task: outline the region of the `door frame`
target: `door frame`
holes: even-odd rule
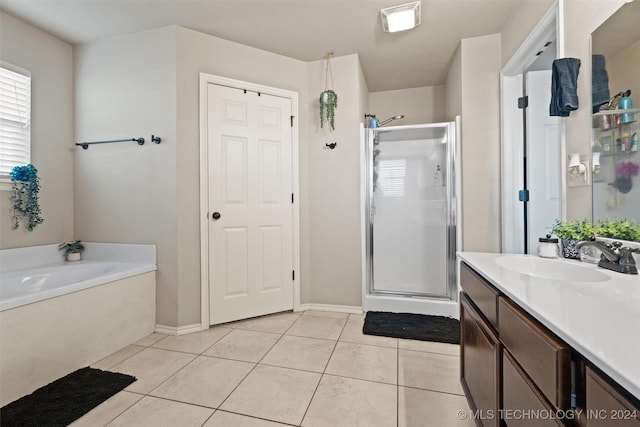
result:
[[[523,75],[536,58],[535,53],[542,50],[549,36],[555,32],[556,46],[556,58],[564,57],[564,0],[556,0],[501,70],[500,75],[501,110],[501,181],[502,203],[501,207],[502,225],[502,252],[521,252],[524,247],[524,230],[518,208],[522,206],[513,189],[523,189],[523,166],[521,165],[523,140],[522,110],[518,108],[514,100],[522,95],[522,81]],[[566,170],[566,139],[565,122],[560,119],[559,132],[561,152],[561,170]],[[563,220],[566,216],[566,175],[561,173],[561,214]],[[514,135],[520,135],[518,140]]]
[[[208,217],[209,195],[208,156],[207,85],[214,84],[286,98],[291,100],[291,113],[293,117],[291,131],[291,155],[292,191],[295,196],[292,205],[293,268],[296,273],[293,282],[293,310],[298,311],[300,304],[300,267],[299,174],[299,129],[298,125],[299,113],[298,93],[293,91],[228,78],[201,72],[199,76],[200,148],[200,253],[201,275],[201,330],[210,329],[209,273],[209,248],[208,241],[210,221]]]

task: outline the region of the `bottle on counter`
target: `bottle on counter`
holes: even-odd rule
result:
[[[557,258],[559,254],[559,247],[557,238],[552,238],[550,234],[547,234],[546,237],[539,238],[538,251],[538,256],[545,258]]]

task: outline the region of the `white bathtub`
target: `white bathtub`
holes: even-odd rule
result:
[[[0,277],[0,312],[9,309],[74,292],[155,270],[155,265],[117,262],[84,261],[70,263],[45,266],[23,270],[3,272]]]
[[[0,407],[68,373],[88,365],[153,332],[155,324],[155,247],[151,245],[127,245],[86,243],[85,260],[77,262],[64,262],[55,245],[0,250]]]

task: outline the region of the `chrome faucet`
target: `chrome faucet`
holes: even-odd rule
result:
[[[632,253],[640,253],[640,249],[634,249],[622,246],[621,242],[615,242],[610,246],[601,242],[595,241],[582,241],[576,244],[576,249],[579,249],[584,246],[592,246],[600,250],[602,253],[598,266],[609,270],[626,274],[638,274],[638,272],[634,258]]]

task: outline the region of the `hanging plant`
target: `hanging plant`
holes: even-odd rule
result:
[[[333,89],[333,81],[330,63],[330,58],[333,54],[333,52],[328,52],[326,58],[325,83],[324,90],[320,95],[319,99],[320,109],[320,125],[322,129],[326,121],[332,130],[335,130],[335,110],[337,107],[337,95]],[[329,79],[331,84],[331,88],[329,88]]]
[[[327,90],[321,93],[319,102],[320,106],[320,110],[321,128],[324,126],[324,122],[328,122],[331,128],[331,130],[335,130],[335,110],[337,107],[337,94],[332,90]]]
[[[37,225],[42,223],[44,220],[41,216],[41,211],[38,200],[38,195],[40,188],[37,170],[33,165],[29,164],[24,166],[17,166],[12,169],[9,174],[12,181],[12,194],[11,199],[13,207],[12,211],[13,229],[18,229],[21,217],[25,222],[25,226],[28,231],[32,231]]]

